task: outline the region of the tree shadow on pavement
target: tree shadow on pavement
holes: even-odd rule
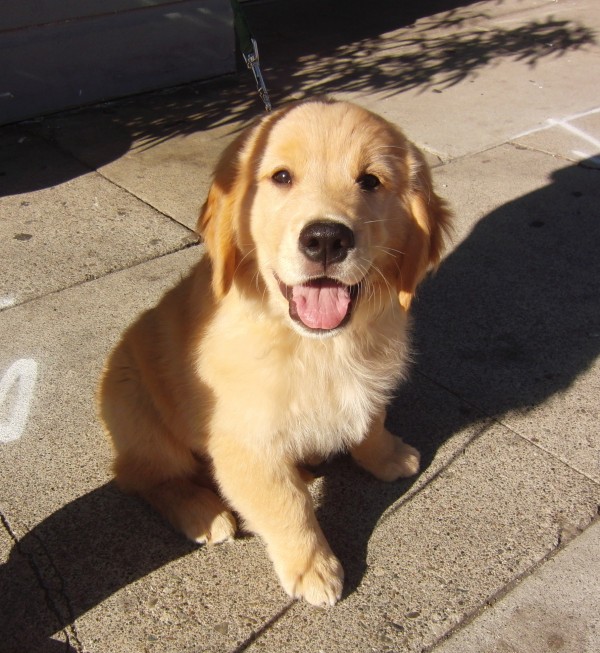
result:
[[[597,358],[600,348],[600,225],[597,208],[600,204],[599,171],[571,165],[554,173],[550,185],[503,205],[480,220],[467,238],[450,254],[437,274],[426,282],[415,308],[415,343],[418,355],[412,379],[401,387],[389,414],[390,427],[422,451],[424,469],[430,465],[439,446],[461,430],[473,425],[483,414],[497,418],[512,410],[528,410],[569,387]],[[4,628],[0,651],[46,653],[58,650],[51,637],[118,590],[197,548],[172,531],[141,502],[125,496],[109,484],[73,501],[43,521],[20,540],[0,570],[0,608]],[[344,457],[326,467],[325,492],[318,518],[347,572],[346,594],[356,589],[365,573],[368,542],[381,516],[405,495],[413,481],[385,484],[374,480]],[[419,392],[421,378],[444,386],[465,400],[434,402]],[[205,572],[198,566],[199,583]],[[9,638],[20,638],[18,645]]]
[[[463,0],[427,0],[410,3],[373,0],[366,5],[364,0],[329,1],[311,0],[268,0],[243,4],[259,44],[263,72],[275,106],[292,98],[349,93],[380,93],[390,96],[409,90],[436,92],[474,76],[482,69],[506,59],[516,60],[531,68],[545,58],[558,57],[596,42],[594,32],[584,25],[550,15],[511,27],[482,12],[480,5]],[[240,64],[238,74],[233,77],[138,96],[81,110],[74,119],[72,112],[21,126],[26,130],[42,135],[79,157],[84,139],[86,164],[96,169],[120,157],[132,149],[148,149],[172,138],[220,127],[236,129],[260,115],[262,109],[251,74]],[[16,194],[60,183],[84,172],[68,162],[59,162],[38,175],[11,169],[12,156],[0,162],[0,176],[4,175],[0,194]],[[77,123],[87,124],[82,134],[76,130]],[[71,144],[68,137],[68,131],[73,131]]]
[[[507,27],[505,22],[482,9],[481,3],[434,0],[417,3],[402,3],[377,0],[366,5],[360,0],[345,2],[342,9],[339,2],[328,2],[298,0],[284,3],[266,1],[248,9],[255,25],[267,76],[277,95],[301,94],[305,96],[349,92],[383,92],[390,95],[415,88],[422,92],[449,87],[475,74],[477,70],[505,59],[515,59],[533,68],[545,57],[559,56],[595,42],[595,33],[585,26],[552,15]]]
[[[545,57],[561,56],[595,42],[594,32],[583,25],[550,16],[542,21],[534,20],[514,28],[479,26],[489,18],[463,0],[427,0],[418,4],[373,0],[366,10],[364,0],[350,0],[341,4],[336,1],[303,0],[273,1],[246,4],[245,9],[260,47],[261,65],[275,106],[290,99],[349,92],[394,94],[411,89],[427,90],[444,88],[458,83],[482,68],[505,58],[517,59],[532,68]],[[236,79],[207,85],[211,92],[206,98],[206,85],[178,90],[167,103],[157,98],[155,113],[130,111],[124,123],[133,141],[146,148],[172,137],[218,126],[243,124],[260,114],[262,107],[255,91],[252,77],[241,64]],[[143,108],[153,104],[152,97],[143,98]]]

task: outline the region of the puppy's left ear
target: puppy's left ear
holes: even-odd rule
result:
[[[451,214],[445,201],[434,192],[431,174],[422,153],[411,144],[408,156],[409,187],[405,197],[405,201],[410,220],[402,251],[398,284],[399,301],[403,308],[408,311],[418,285],[429,269],[436,267],[440,261],[444,246],[444,236],[448,232]]]

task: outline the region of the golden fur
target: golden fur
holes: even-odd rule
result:
[[[223,154],[198,224],[208,252],[185,279],[128,329],[106,363],[99,394],[101,416],[116,450],[114,469],[119,486],[143,496],[193,541],[213,543],[232,538],[237,528],[232,509],[250,529],[262,537],[285,591],[316,605],[333,604],[342,596],[343,571],[318,525],[299,464],[345,450],[376,477],[389,481],[418,472],[419,453],[384,428],[385,406],[407,366],[407,312],[416,289],[428,268],[438,263],[449,215],[444,202],[434,193],[429,171],[420,152],[391,123],[350,103],[317,100],[292,105],[264,117],[241,134]]]

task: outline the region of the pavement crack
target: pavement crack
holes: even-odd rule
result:
[[[54,148],[64,156],[80,165],[90,173],[94,173],[111,185],[118,188],[129,196],[157,213],[170,222],[183,228],[191,234],[196,233],[189,226],[165,212],[134,192],[105,174],[99,167],[90,163],[85,158],[78,155],[63,144],[51,134],[29,129],[27,130],[30,135],[40,138]]]
[[[14,549],[29,566],[44,597],[44,601],[51,615],[55,618],[58,628],[55,634],[61,633],[64,637],[68,646],[77,653],[83,653],[84,649],[78,635],[72,607],[67,595],[64,580],[49,551],[41,537],[31,530],[27,532],[28,542],[26,547],[16,533],[5,514],[0,511],[0,522],[14,544]]]
[[[9,521],[2,511],[0,511],[0,522],[7,533],[16,545],[18,543],[18,539],[11,526]]]
[[[562,541],[559,536],[559,543],[536,561],[501,587],[491,593],[454,625],[438,639],[429,645],[421,649],[421,653],[433,653],[444,642],[452,638],[452,636],[474,622],[488,610],[494,608],[500,601],[506,597],[518,586],[544,567],[548,562],[554,558],[586,530],[598,523],[598,519],[594,518],[574,537]]]
[[[276,613],[258,629],[250,635],[233,650],[232,653],[243,653],[257,640],[268,631],[271,630],[274,625],[288,613],[291,608],[295,605],[296,601],[292,601],[288,603],[280,610]]]

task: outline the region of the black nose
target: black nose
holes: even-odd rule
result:
[[[305,226],[299,234],[299,249],[310,261],[322,263],[324,267],[330,264],[343,261],[346,257],[349,250],[354,247],[354,235],[351,229],[341,223],[331,222],[314,222]]]

